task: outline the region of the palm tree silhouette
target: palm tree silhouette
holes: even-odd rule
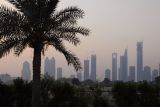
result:
[[[81,34],[86,36],[89,35],[89,30],[85,28],[81,27],[77,25],[77,19],[82,18],[83,18],[84,14],[83,10],[80,9],[76,7],[69,7],[65,9],[58,12],[56,11],[55,10],[59,1],[60,0],[6,0],[9,2],[14,5],[16,9],[9,8],[5,6],[0,6],[0,58],[7,55],[13,50],[15,55],[19,56],[23,51],[25,49],[28,47],[33,49],[34,50],[33,61],[33,74],[32,97],[32,107],[40,107],[40,88],[41,58],[41,54],[44,54],[45,50],[51,45],[52,46],[58,51],[64,55],[68,63],[68,65],[72,64],[76,70],[77,71],[81,69],[81,65],[79,59],[72,53],[66,49],[63,42],[67,41],[71,43],[76,46],[76,45],[80,43],[80,41],[78,37],[77,38],[77,34]]]

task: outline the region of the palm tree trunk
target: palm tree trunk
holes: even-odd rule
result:
[[[41,49],[37,48],[34,48],[33,64],[33,76],[32,91],[32,107],[40,107],[40,80],[41,66]]]

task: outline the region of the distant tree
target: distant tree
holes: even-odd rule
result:
[[[15,107],[31,107],[32,93],[31,95],[32,89],[32,84],[27,82],[28,81],[25,81],[19,78],[18,78],[14,80],[13,83],[12,88],[13,92],[13,96],[12,96],[14,100],[13,105]]]
[[[138,99],[137,92],[137,88],[136,84],[132,83],[116,82],[113,87],[113,96],[115,100],[116,105],[119,107],[133,107],[137,106],[137,97]]]
[[[84,83],[82,84],[87,85],[91,86],[95,84],[92,80],[89,79],[82,82]]]
[[[74,78],[72,80],[72,84],[75,85],[80,85],[82,83],[78,80],[80,79]]]
[[[139,82],[138,89],[139,93],[139,97],[138,102],[139,100],[140,107],[159,107],[160,105],[160,95],[159,97],[160,93],[160,90],[159,92],[160,88],[159,87],[158,91],[156,85],[151,84],[145,81],[140,83]]]
[[[159,76],[155,78],[155,83],[160,85],[160,76]]]
[[[0,107],[13,107],[13,96],[12,98],[13,94],[12,89],[11,90],[10,86],[6,85],[1,82],[0,83]]]
[[[58,12],[55,11],[59,0],[6,0],[8,1],[15,6],[16,10],[15,9],[11,9],[5,6],[0,5],[0,58],[4,56],[9,54],[13,49],[15,54],[15,55],[19,56],[23,51],[25,49],[28,47],[33,49],[34,50],[33,61],[33,81],[32,86],[33,84],[32,91],[32,107],[40,107],[40,88],[41,58],[41,54],[45,52],[45,51],[50,45],[54,47],[57,51],[61,52],[65,57],[69,65],[71,64],[75,67],[76,71],[81,69],[80,61],[76,56],[66,49],[63,42],[65,40],[71,43],[76,46],[76,45],[80,43],[80,41],[78,37],[77,38],[77,34],[87,35],[89,34],[89,30],[82,27],[77,26],[77,19],[82,18],[83,18],[84,14],[84,12],[80,9],[76,7],[69,7],[65,9]]]
[[[107,100],[101,97],[96,97],[93,103],[93,107],[109,107],[108,102]]]

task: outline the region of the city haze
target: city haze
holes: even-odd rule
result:
[[[123,53],[126,47],[128,49],[129,65],[136,65],[136,45],[137,41],[143,41],[144,66],[147,65],[151,66],[153,68],[158,68],[158,64],[160,63],[160,41],[159,43],[160,37],[160,0],[62,0],[58,6],[58,10],[62,9],[69,6],[77,6],[85,11],[85,15],[84,19],[79,21],[80,24],[90,29],[91,33],[89,37],[81,38],[81,43],[78,47],[73,47],[66,43],[67,47],[73,51],[81,60],[83,67],[83,59],[91,59],[91,54],[97,54],[97,79],[104,79],[104,72],[107,67],[111,69],[112,59],[112,53],[114,52],[118,53],[118,61],[119,63],[119,58]],[[12,54],[11,54],[4,58],[0,59],[0,73],[6,73],[10,74],[14,76],[20,76],[22,68],[22,63],[27,60],[32,64],[33,50],[27,49],[20,57],[16,57]],[[57,53],[54,49],[50,48],[49,49],[43,57],[42,55],[42,73],[44,70],[44,60],[47,56],[50,58],[55,57],[56,62],[56,66],[64,67],[64,75],[69,76],[68,74],[75,73],[73,67],[68,67],[64,57],[59,53]],[[3,3],[3,0],[1,0],[0,3]]]

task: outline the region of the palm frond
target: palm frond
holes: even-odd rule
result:
[[[28,40],[27,39],[23,39],[25,40],[19,41],[19,42],[14,48],[14,54],[18,56],[27,48],[28,44]]]
[[[35,21],[41,22],[42,21],[44,22],[51,14],[52,13],[54,12],[59,1],[60,0],[8,0],[9,2],[15,6],[18,10],[19,11],[25,14],[30,20]]]
[[[82,18],[83,18],[84,14],[83,10],[80,9],[76,7],[69,7],[59,12],[54,12],[51,16],[46,23],[47,27],[46,26],[46,30],[55,29],[53,28],[58,27],[64,25],[70,25],[68,26],[72,25],[76,25],[77,23],[77,19]]]
[[[68,63],[68,65],[71,65],[71,63],[74,67],[76,71],[78,71],[82,69],[80,61],[74,54],[69,51],[67,51],[62,42],[62,41],[56,38],[55,38],[50,41],[48,41],[48,44],[53,46],[55,49],[64,55]]]
[[[54,31],[50,32],[50,34],[45,34],[45,37],[44,38],[48,40],[51,40],[55,38],[55,37],[61,40],[65,40],[75,45],[75,46],[80,43],[80,41],[78,37],[76,37],[76,33],[69,32],[65,33],[58,31]]]
[[[8,1],[12,4],[20,11],[22,10],[22,7],[20,3],[20,0],[6,0]]]
[[[82,27],[72,26],[64,26],[66,25],[59,27],[56,28],[57,32],[58,31],[66,33],[73,33],[77,34],[78,33],[84,35],[84,36],[88,36],[89,34],[89,29],[87,29]]]
[[[63,10],[61,10],[61,11],[56,13],[56,11],[53,15],[52,13],[51,19],[52,17],[55,21],[64,22],[68,20],[77,20],[79,18],[83,18],[84,14],[84,11],[76,7],[69,7]]]
[[[14,47],[18,44],[19,44],[19,41],[16,39],[10,39],[12,38],[8,39],[4,40],[4,39],[0,41],[0,58],[2,58],[4,56],[8,55],[11,51],[13,48]]]
[[[23,31],[23,27],[25,24],[26,22],[27,24],[27,20],[24,15],[21,14],[16,11],[17,10],[10,9],[4,6],[0,6],[0,23],[1,21],[0,28],[0,34],[1,38],[8,37],[12,36],[13,38],[13,35],[19,37],[17,36],[22,35]]]
[[[50,13],[54,13],[55,10],[59,1],[60,0],[38,0],[38,5],[40,9],[40,12],[41,16],[39,17],[46,19],[52,14]]]
[[[27,18],[33,21],[35,19],[39,17],[39,9],[37,4],[38,0],[7,0],[17,8],[19,12],[23,13]]]
[[[46,36],[51,38],[55,36],[60,39],[64,40],[68,40],[66,41],[73,43],[75,45],[76,45],[80,43],[79,37],[78,39],[77,34],[81,34],[86,36],[89,35],[89,30],[85,28],[81,27],[71,26],[61,26],[63,27],[58,27],[54,29],[52,29],[48,34],[47,32]]]

